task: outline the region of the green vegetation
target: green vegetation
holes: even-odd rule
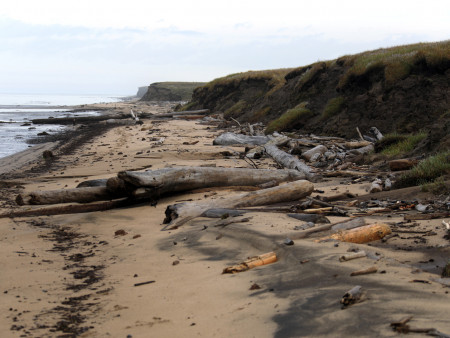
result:
[[[251,121],[249,122],[258,122],[262,120],[267,116],[271,109],[271,107],[269,106],[267,106],[253,113],[251,119],[250,119]]]
[[[422,161],[416,166],[401,176],[399,180],[395,183],[397,187],[401,187],[417,185],[424,185],[427,183],[431,183],[436,182],[436,179],[440,178],[440,177],[450,173],[450,150],[430,157]],[[439,184],[439,181],[436,183]]]
[[[436,178],[433,182],[429,183],[425,183],[421,185],[421,190],[425,192],[430,192],[436,195],[442,194],[446,194],[450,193],[450,184],[446,183],[443,176]]]
[[[385,148],[381,153],[389,157],[394,157],[405,154],[412,151],[417,145],[421,141],[427,136],[427,132],[420,132],[416,134],[406,135],[391,133],[393,134],[388,134],[382,139],[387,138],[385,145],[389,140],[394,141],[390,145]],[[397,142],[394,140],[398,140]]]
[[[231,117],[235,117],[241,113],[242,111],[246,109],[248,105],[246,101],[244,100],[240,100],[231,107],[224,112],[224,117],[227,118]]]
[[[270,122],[265,129],[265,133],[268,134],[272,133],[275,131],[281,131],[293,126],[300,121],[306,120],[312,117],[315,114],[306,108],[307,102],[303,102],[293,108],[288,110],[278,118]]]
[[[414,68],[424,64],[429,68],[441,70],[445,70],[448,66],[450,62],[450,40],[442,42],[430,43],[421,43],[376,50],[350,56],[345,56],[337,60],[350,67],[346,73],[341,78],[337,87],[342,88],[346,86],[352,78],[362,76],[375,69],[384,69],[384,77],[387,84],[391,84],[409,75]]]
[[[324,120],[336,115],[337,114],[344,108],[346,101],[344,97],[340,96],[331,99],[328,101],[322,113],[322,119]]]
[[[174,110],[179,111],[186,111],[191,110],[195,105],[196,107],[197,103],[198,102],[193,101],[189,102],[183,105],[176,109]]]

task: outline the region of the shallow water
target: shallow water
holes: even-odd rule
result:
[[[61,106],[66,106],[105,102],[116,102],[120,101],[120,97],[82,96],[56,95],[29,95],[7,94],[0,94],[0,158],[19,152],[26,149],[31,146],[27,142],[28,139],[38,137],[39,133],[45,132],[53,134],[61,131],[68,127],[60,125],[35,125],[30,122],[34,119],[53,117],[88,116],[98,115],[98,111],[73,112]]]

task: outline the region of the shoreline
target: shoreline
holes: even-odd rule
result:
[[[439,219],[415,222],[414,231],[435,231],[436,235],[426,236],[401,234],[385,243],[378,241],[369,245],[340,242],[314,242],[324,234],[308,239],[294,240],[294,245],[288,246],[279,239],[295,232],[294,227],[304,224],[282,213],[250,211],[250,222],[216,227],[214,219],[198,218],[176,230],[161,232],[166,206],[188,200],[199,201],[222,198],[237,193],[232,189],[209,188],[160,198],[155,205],[148,202],[130,207],[90,213],[16,218],[0,218],[0,250],[3,272],[0,276],[1,293],[0,326],[4,335],[34,337],[64,334],[83,337],[134,336],[282,337],[291,336],[393,336],[389,323],[413,314],[413,327],[434,327],[443,332],[450,332],[446,311],[449,299],[448,288],[430,279],[438,277],[436,265],[441,266],[449,250]],[[169,119],[157,121],[144,120],[142,125],[122,125],[95,134],[95,126],[90,137],[62,150],[47,167],[33,174],[20,173],[20,186],[13,180],[1,200],[1,211],[18,209],[12,201],[18,192],[73,188],[85,180],[110,178],[125,170],[158,169],[183,166],[250,167],[238,154],[244,150],[243,146],[214,146],[211,141],[224,131],[213,124],[203,124],[193,120]],[[367,180],[353,185],[339,177],[315,182],[314,186],[323,197],[348,192],[366,197]],[[280,259],[276,263],[231,275],[221,274],[224,268],[268,251],[275,251]],[[369,298],[342,311],[339,301],[345,293],[356,285],[362,285]],[[368,222],[402,223],[404,216],[377,214],[365,217]],[[339,257],[356,247],[369,252],[367,257],[339,263]],[[376,265],[379,273],[353,277],[349,273]],[[276,164],[269,157],[256,160],[260,168],[276,169]],[[132,104],[118,109],[141,109]],[[329,216],[331,222],[340,221],[343,217]],[[418,245],[414,236],[426,239]],[[147,106],[156,113],[163,108]]]

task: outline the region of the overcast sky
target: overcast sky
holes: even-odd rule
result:
[[[0,93],[135,94],[137,87],[160,81],[208,81],[231,73],[254,70],[303,66],[321,60],[326,60],[371,49],[411,43],[446,40],[450,38],[450,0],[409,1],[383,0],[372,1],[322,0],[297,1],[277,0],[228,0],[224,1],[204,0],[120,0],[15,0],[3,2],[0,8]]]

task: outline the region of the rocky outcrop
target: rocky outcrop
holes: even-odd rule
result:
[[[140,87],[139,86],[138,91],[136,95],[137,98],[141,98],[147,93],[148,87],[149,86],[143,86],[145,87]]]

